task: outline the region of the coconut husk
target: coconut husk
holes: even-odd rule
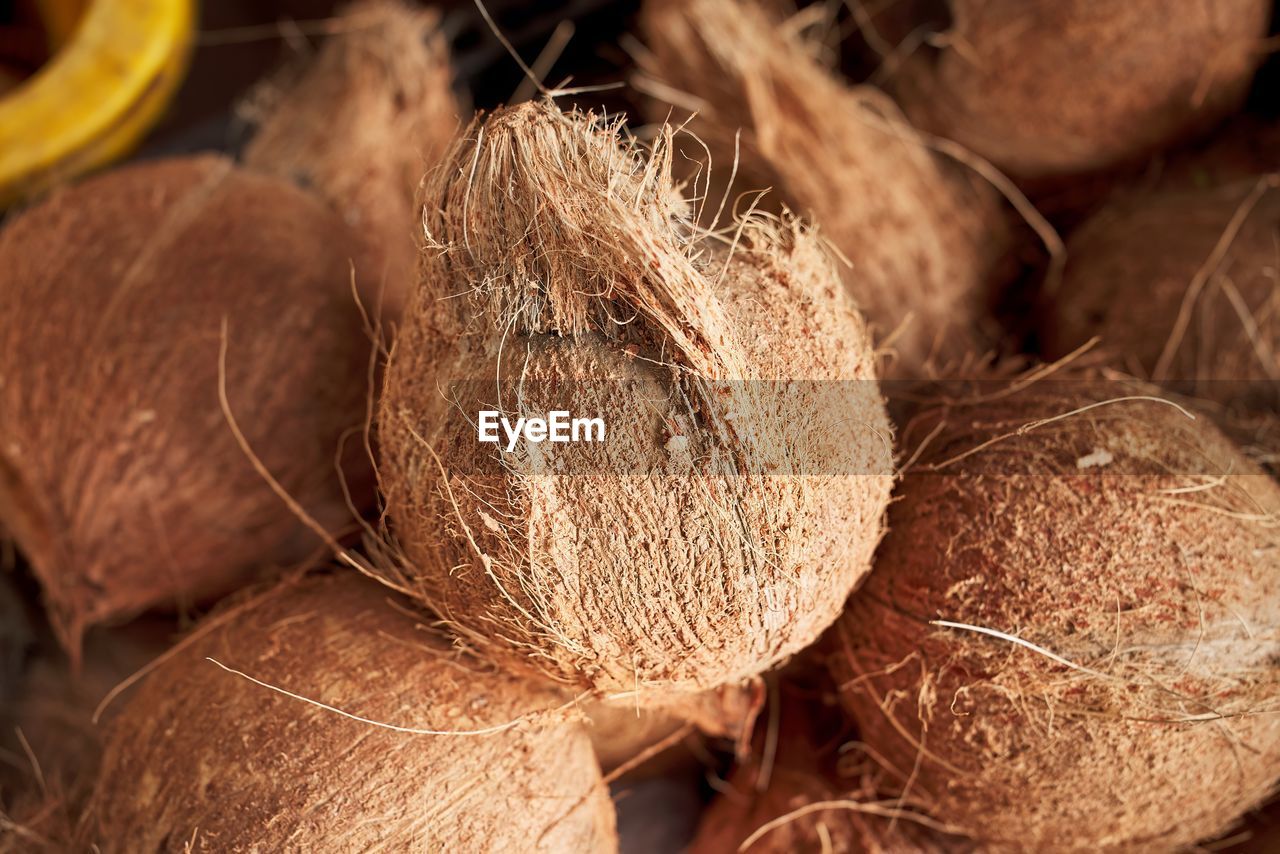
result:
[[[452,651],[447,640],[418,624],[386,590],[352,572],[284,584],[212,618],[146,678],[109,728],[101,771],[80,828],[79,845],[105,851],[326,850],[450,850],[616,851],[613,809],[580,720],[569,715],[565,698],[554,690],[498,673]]]
[[[955,140],[1024,182],[1041,185],[1123,165],[1212,127],[1242,104],[1258,64],[1263,58],[1272,4],[1264,0],[1241,0],[1192,6],[1173,14],[1161,0],[1109,3],[1085,0],[951,0],[952,27],[907,61],[894,85],[895,96],[914,123],[931,132]]]
[[[155,608],[181,609],[236,588],[262,570],[306,560],[324,546],[296,515],[298,509],[335,534],[353,521],[349,506],[369,503],[372,481],[367,455],[356,438],[342,442],[365,422],[371,344],[353,296],[349,260],[359,250],[349,230],[323,205],[282,180],[240,170],[224,158],[209,156],[151,162],[124,168],[54,194],[6,224],[0,238],[6,309],[0,316],[0,516],[33,567],[59,638],[74,655],[85,627]],[[248,445],[297,506],[291,509],[263,478],[228,424],[227,411],[237,417]]]
[[[432,169],[457,130],[465,109],[453,92],[447,41],[439,29],[440,13],[394,0],[362,0],[351,4],[332,21],[332,32],[309,62],[264,85],[244,112],[260,123],[244,154],[245,165],[282,175],[324,198],[366,243],[367,255],[355,272],[380,298],[383,318],[397,320],[413,282],[416,259],[414,195],[423,173]]]
[[[941,390],[919,406],[903,437],[918,449],[901,483],[874,571],[829,635],[831,668],[864,739],[899,786],[896,794],[994,850],[1169,850],[1214,836],[1273,790],[1280,772],[1280,671],[1274,666],[1280,605],[1279,486],[1243,457],[1208,421],[1160,398],[1160,390],[1143,383],[1060,378]]]
[[[937,823],[905,806],[876,797],[872,777],[844,767],[842,747],[857,745],[845,722],[814,698],[786,691],[772,701],[781,707],[769,717],[772,731],[762,730],[751,755],[736,767],[724,788],[703,815],[689,854],[719,854],[723,852],[830,852],[834,854],[886,854],[909,851],[931,854],[957,854],[975,850],[972,844],[939,830]]]
[[[1275,388],[1280,379],[1280,290],[1275,274],[1275,244],[1280,216],[1280,182],[1267,177],[1201,191],[1187,190],[1148,194],[1137,193],[1117,199],[1071,235],[1063,280],[1054,293],[1044,336],[1045,354],[1057,359],[1096,336],[1119,367],[1159,382],[1174,384],[1191,394],[1227,405],[1259,410],[1280,407]]]
[[[617,126],[539,102],[499,111],[469,131],[424,190],[425,247],[419,285],[391,357],[378,418],[382,485],[403,565],[389,572],[479,652],[498,662],[644,706],[672,692],[696,692],[746,680],[807,646],[829,621],[869,563],[891,479],[891,441],[863,320],[841,291],[831,261],[813,235],[791,222],[743,223],[733,248],[699,231],[671,183],[666,140],[646,159]],[[608,419],[606,443],[562,445],[552,456],[524,445],[511,455],[477,441],[476,412],[497,405],[510,418],[561,409]]]
[[[736,174],[741,192],[771,188],[792,210],[812,219],[848,263],[842,267],[843,281],[871,323],[879,346],[897,355],[885,368],[892,377],[919,377],[985,347],[984,316],[987,302],[1005,271],[1001,268],[1013,240],[996,191],[983,177],[943,155],[911,127],[889,97],[872,86],[849,87],[816,58],[814,48],[790,22],[777,19],[755,3],[732,0],[648,0],[640,19],[649,53],[641,57],[645,88],[659,96],[661,116],[670,111],[669,101],[696,114],[687,127],[709,154],[712,175]],[[720,197],[713,192],[706,206],[715,211]]]
[[[173,629],[167,620],[151,617],[121,628],[94,630],[87,639],[85,655],[77,668],[51,640],[31,655],[16,691],[0,696],[0,752],[9,761],[0,776],[0,851],[69,850],[75,822],[89,793],[102,754],[102,721],[109,720],[114,708],[100,708],[104,700],[134,674],[164,653],[172,643]]]

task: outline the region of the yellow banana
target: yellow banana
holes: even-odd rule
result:
[[[38,73],[0,98],[0,206],[6,206],[83,172],[108,163],[131,150],[160,115],[185,73],[194,29],[194,0],[90,0],[78,24],[72,21],[70,39]],[[82,0],[49,0],[63,7]]]

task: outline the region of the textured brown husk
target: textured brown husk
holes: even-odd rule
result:
[[[689,854],[726,854],[740,850],[764,854],[771,852],[829,852],[833,854],[881,854],[909,851],[931,854],[956,854],[973,850],[972,844],[918,823],[930,820],[876,796],[869,777],[856,768],[842,769],[841,758],[857,758],[856,749],[841,756],[841,745],[854,738],[843,721],[815,699],[788,694],[784,685],[779,708],[770,717],[776,731],[766,738],[763,731],[750,758],[735,769],[725,790],[706,809]],[[825,802],[833,805],[821,810],[815,805]],[[778,819],[776,826],[765,831],[764,827]],[[740,847],[754,837],[747,849]]]
[[[95,843],[101,851],[432,850],[615,851],[614,812],[580,720],[565,718],[557,692],[490,671],[450,650],[447,641],[417,624],[380,586],[351,573],[284,584],[234,611],[148,675],[108,732],[103,766],[80,830],[81,846]],[[470,731],[519,722],[494,734],[430,735],[393,732],[272,691],[218,668],[207,657],[285,690],[372,720],[418,729]]]
[[[1010,239],[996,192],[980,178],[936,154],[910,126],[888,96],[871,86],[848,87],[815,58],[813,50],[789,23],[774,19],[756,3],[733,0],[649,0],[642,9],[641,24],[650,53],[641,59],[645,72],[698,112],[688,128],[710,152],[712,173],[727,176],[736,167],[739,191],[772,188],[795,211],[814,220],[852,266],[841,266],[846,285],[869,319],[878,342],[895,333],[891,348],[899,357],[887,366],[891,375],[918,376],[932,367],[981,349],[982,315]]]
[[[0,235],[4,309],[0,314],[0,515],[33,566],[61,640],[74,653],[84,627],[156,607],[179,607],[233,589],[259,568],[302,561],[321,545],[267,485],[238,445],[220,407],[218,382],[222,323],[227,331],[226,384],[230,404],[255,451],[287,491],[322,524],[337,532],[351,520],[335,467],[343,433],[364,423],[370,346],[351,289],[349,260],[357,250],[352,235],[332,213],[285,181],[244,172],[218,156],[153,162],[123,169],[55,194],[8,224]],[[372,477],[358,438],[348,443],[343,469],[358,504],[368,500]]]
[[[829,635],[832,668],[864,740],[882,756],[911,801],[996,850],[1170,850],[1214,835],[1271,792],[1280,771],[1280,635],[1280,487],[1245,460],[1215,428],[1164,403],[1134,399],[1079,409],[1122,397],[1158,395],[1158,390],[1143,384],[1062,382],[999,394],[948,407],[926,407],[904,431],[908,447],[933,437],[903,481],[873,573]],[[1040,653],[1014,641],[928,622],[940,619],[1006,633],[1042,648]]]
[[[95,630],[86,638],[84,658],[74,670],[68,658],[52,642],[29,658],[21,684],[10,694],[0,694],[0,750],[14,758],[15,767],[0,767],[0,815],[10,823],[0,821],[0,852],[65,851],[71,849],[74,825],[92,788],[102,750],[102,729],[93,716],[107,694],[168,649],[174,636],[171,622],[157,618],[136,621],[127,627]],[[105,708],[106,720],[115,708]]]
[[[645,160],[615,127],[538,102],[498,112],[466,134],[423,193],[427,240],[420,281],[390,361],[378,423],[388,515],[407,560],[403,579],[469,643],[499,662],[647,704],[669,691],[694,692],[748,679],[812,642],[868,567],[891,480],[890,437],[862,318],[841,292],[830,261],[814,237],[791,223],[746,225],[731,259],[715,240],[700,238],[669,178],[669,142]],[[476,442],[475,412],[499,402],[524,414],[566,407],[609,419],[605,445],[569,445],[552,464],[531,453],[505,455]],[[787,414],[754,397],[764,385],[823,380],[850,391],[849,410],[811,406],[815,445],[788,446]],[[761,436],[749,445],[725,416],[734,410],[761,415]],[[784,473],[799,458],[820,460],[825,470],[809,476]],[[687,439],[689,454],[670,450],[676,435]],[[760,474],[775,462],[783,474]]]
[[[1189,4],[1174,11],[1164,0],[1132,0],[1111,3],[1088,0],[951,0],[952,28],[940,36],[938,50],[923,49],[908,62],[896,84],[895,95],[913,121],[929,131],[956,140],[1021,180],[1054,179],[1105,169],[1146,155],[1212,125],[1240,106],[1261,58],[1272,5],[1266,0],[1238,0]]]
[[[367,256],[356,272],[372,294],[382,293],[383,316],[397,320],[414,278],[416,255],[414,195],[423,173],[431,169],[458,129],[462,109],[453,93],[447,42],[439,31],[439,13],[392,0],[365,0],[350,5],[332,21],[332,32],[315,58],[289,81],[269,83],[259,94],[256,111],[267,113],[243,155],[246,165],[279,174],[324,197],[366,243]]]
[[[1252,391],[1254,409],[1273,411],[1278,404],[1275,385],[1280,382],[1280,283],[1276,276],[1276,242],[1280,229],[1280,182],[1267,177],[1203,190],[1184,189],[1153,193],[1134,192],[1120,197],[1096,214],[1070,237],[1065,273],[1053,297],[1043,336],[1046,355],[1058,359],[1095,336],[1114,363],[1127,371],[1162,382],[1178,382],[1188,393],[1248,410]],[[1230,242],[1219,258],[1215,250],[1224,239]]]

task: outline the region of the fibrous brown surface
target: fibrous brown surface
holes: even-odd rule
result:
[[[1277,276],[1277,241],[1280,231],[1280,179],[1269,176],[1202,190],[1186,189],[1121,195],[1070,236],[1065,273],[1054,294],[1043,337],[1046,355],[1058,359],[1095,336],[1121,369],[1162,382],[1175,382],[1184,391],[1233,408],[1275,411],[1280,404],[1280,280]]]
[[[219,401],[219,362],[225,322],[227,397],[253,448],[285,489],[322,524],[337,532],[351,520],[335,467],[343,433],[364,423],[370,348],[351,289],[349,260],[358,250],[350,232],[329,210],[285,181],[245,172],[221,157],[196,157],[130,166],[56,194],[9,222],[0,234],[3,310],[0,314],[0,516],[33,566],[62,642],[74,651],[84,627],[155,607],[178,607],[231,590],[260,568],[303,560],[321,546],[254,468],[233,435]],[[370,468],[357,440],[348,443],[343,466],[357,504],[369,500]]]
[[[8,761],[0,769],[0,852],[65,851],[72,847],[75,822],[92,787],[102,752],[102,728],[95,716],[100,704],[122,682],[165,652],[173,640],[173,627],[168,620],[156,618],[135,621],[126,627],[94,630],[86,637],[84,657],[74,669],[65,653],[50,643],[28,659],[23,677],[13,691],[0,694],[0,749]],[[103,709],[105,721],[116,710],[110,704]]]
[[[366,243],[367,255],[355,270],[370,294],[382,294],[383,315],[397,320],[413,282],[416,263],[416,225],[412,202],[423,173],[431,169],[458,129],[462,110],[453,92],[448,47],[439,27],[439,13],[393,0],[364,0],[352,4],[332,22],[332,33],[314,58],[285,84],[271,83],[263,93],[267,113],[243,155],[248,166],[282,175],[325,198]]]
[[[1174,11],[1162,0],[1129,0],[1113,4],[1086,0],[951,0],[952,27],[937,39],[937,50],[922,49],[906,66],[894,92],[908,115],[922,128],[957,141],[1023,180],[1050,179],[1102,170],[1138,158],[1212,125],[1240,105],[1261,58],[1272,5],[1264,0],[1191,3]]]
[[[875,570],[831,632],[831,666],[864,740],[879,752],[908,800],[997,850],[1169,850],[1211,837],[1272,791],[1280,771],[1280,539],[1280,486],[1251,465],[1213,426],[1153,397],[1160,392],[1142,383],[1060,381],[967,396],[951,392],[955,405],[925,406],[905,429],[908,447],[932,437],[901,484]]]
[[[756,3],[736,0],[648,0],[640,18],[650,54],[642,58],[642,66],[680,106],[697,111],[688,128],[710,152],[712,171],[723,176],[737,169],[739,190],[773,189],[797,213],[812,218],[850,264],[841,269],[847,287],[872,324],[876,339],[898,354],[888,369],[893,376],[918,376],[943,363],[981,349],[980,319],[1010,237],[995,191],[984,180],[934,152],[884,93],[870,86],[848,87],[820,62],[790,22],[775,20]]]
[[[419,284],[390,361],[378,418],[382,481],[393,529],[406,558],[402,580],[472,645],[499,662],[607,693],[635,695],[640,706],[670,691],[693,692],[747,679],[809,644],[830,621],[869,563],[891,481],[890,436],[862,318],[842,293],[830,261],[814,237],[792,223],[744,223],[735,249],[699,233],[669,179],[669,141],[645,160],[614,126],[540,102],[497,112],[467,133],[423,193],[427,242]],[[513,454],[477,442],[476,413],[487,406],[512,418],[562,409],[607,420],[607,440],[602,444],[520,445]]]
[[[974,850],[971,842],[943,833],[929,817],[876,795],[870,776],[843,769],[841,759],[858,759],[857,747],[847,726],[813,699],[787,695],[784,690],[779,709],[770,715],[771,734],[761,725],[762,735],[750,757],[735,769],[723,791],[705,811],[690,850],[691,854],[719,854],[743,850],[760,854],[768,852],[821,852],[832,854],[891,854],[908,851],[924,854],[956,854]]]
[[[615,851],[613,809],[580,720],[566,718],[558,692],[494,672],[450,650],[447,641],[420,626],[379,586],[351,573],[287,583],[223,614],[147,677],[110,729],[100,777],[81,826],[80,845],[96,844],[102,852],[298,850],[442,850]],[[278,693],[218,667],[208,658],[284,690],[334,708],[330,709]],[[386,724],[453,734],[399,732],[344,716],[334,709]]]

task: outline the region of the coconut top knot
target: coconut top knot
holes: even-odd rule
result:
[[[604,121],[589,113],[564,113],[547,101],[500,110],[477,122],[452,146],[443,166],[424,182],[424,276],[416,311],[436,314],[445,331],[496,334],[574,336],[590,331],[618,341],[661,347],[682,366],[708,379],[741,374],[724,308],[710,296],[689,207],[674,188],[670,172],[671,149],[669,128],[646,158],[617,121]]]

